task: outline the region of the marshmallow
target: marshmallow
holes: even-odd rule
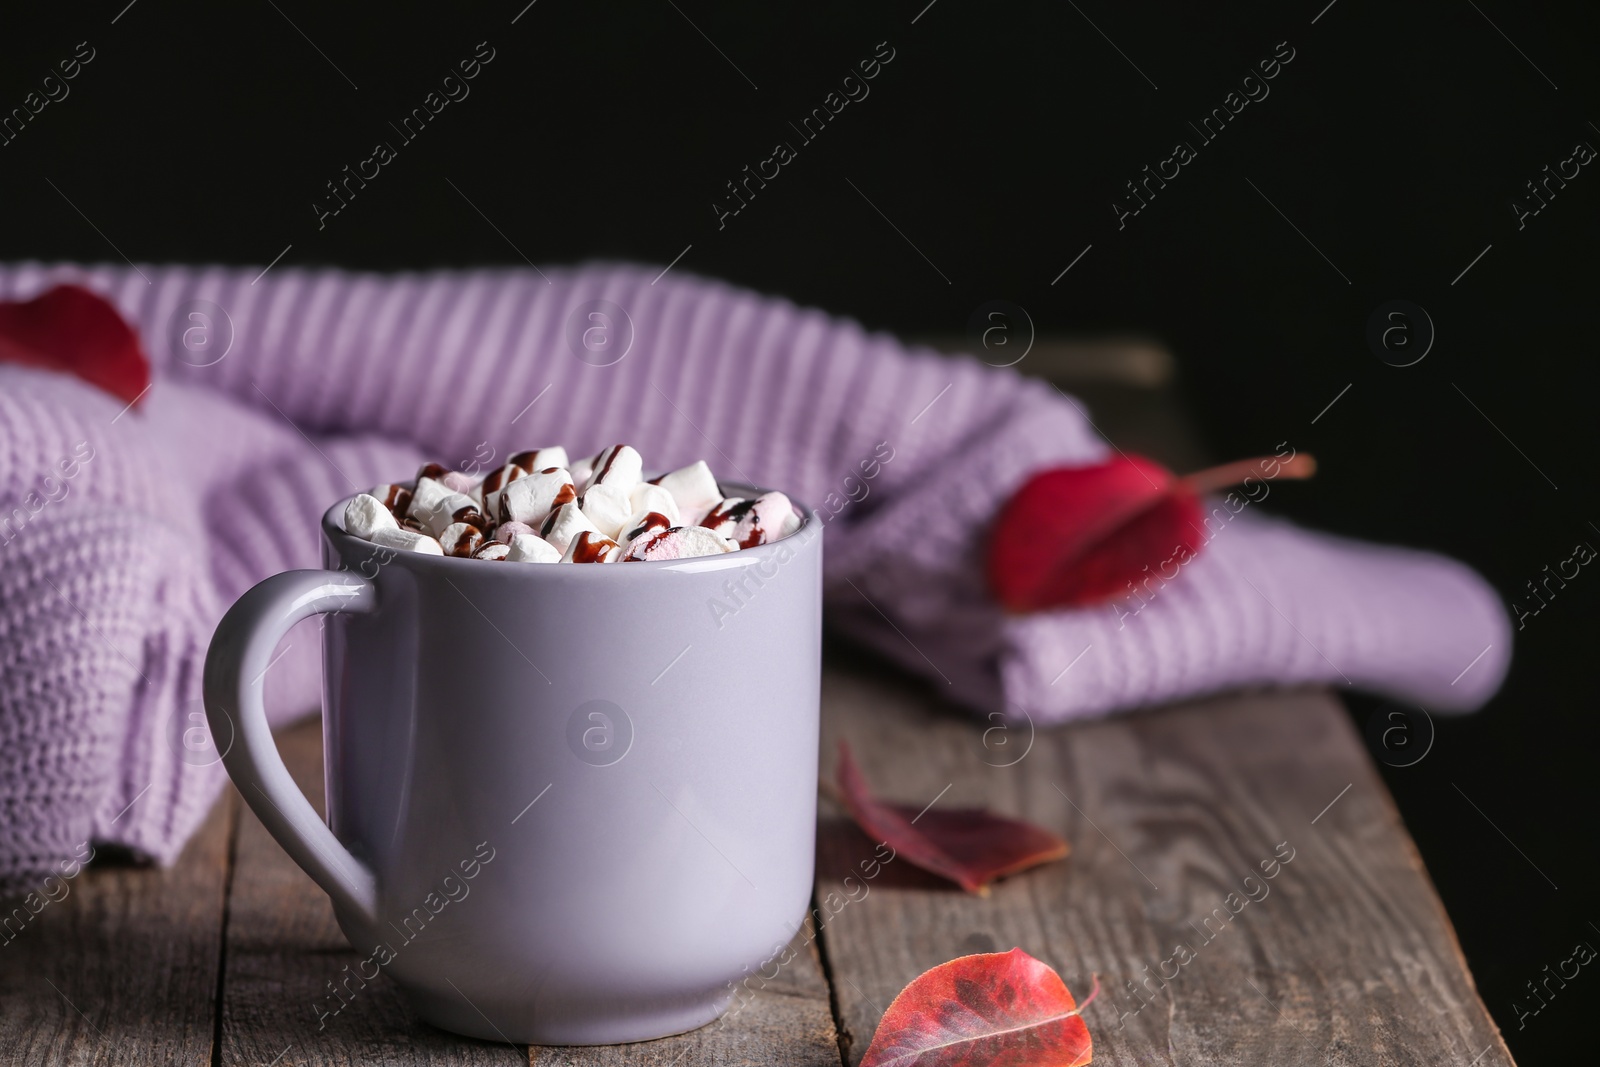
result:
[[[674,524],[673,520],[661,512],[649,511],[637,513],[623,524],[621,542],[627,547],[631,547],[631,542],[656,532],[670,529]]]
[[[568,455],[564,447],[554,446],[529,450],[517,453],[509,458],[510,464],[520,467],[525,471],[534,471],[554,467],[565,469],[569,467]]]
[[[671,521],[669,525],[677,523],[680,517],[680,510],[676,500],[668,490],[658,485],[643,481],[628,495],[632,515],[654,512],[667,516]]]
[[[441,536],[446,528],[455,523],[466,523],[485,531],[491,524],[479,509],[477,502],[471,496],[446,490],[443,495],[436,498],[425,508],[419,508],[414,498],[411,514],[430,533],[437,537]]]
[[[514,536],[508,546],[508,553],[505,558],[509,562],[542,563],[553,563],[561,561],[562,553],[548,542],[532,533]]]
[[[470,524],[463,522],[454,522],[445,528],[438,537],[444,555],[458,557],[473,557],[484,544],[483,532]]]
[[[579,502],[584,513],[604,536],[613,540],[617,539],[622,527],[628,520],[632,512],[627,494],[612,485],[600,483],[586,490]]]
[[[780,492],[768,492],[750,501],[727,497],[702,520],[702,525],[733,541],[744,549],[785,538],[800,528],[801,520],[787,496]]]
[[[573,463],[560,445],[515,452],[503,466],[482,477],[435,463],[424,464],[412,485],[383,484],[348,501],[343,512],[346,531],[384,546],[453,557],[522,562],[610,562],[618,560],[668,560],[718,554],[773,542],[798,530],[804,520],[784,494],[773,492],[752,499],[725,498],[704,460],[643,482],[641,454],[629,445],[617,444]]]
[[[511,563],[560,563],[563,554],[559,549],[538,534],[516,534],[507,546],[508,555],[505,559]]]
[[[716,532],[725,537],[731,538],[739,521],[750,512],[754,505],[754,500],[734,497],[725,497],[712,508],[700,521],[701,525]]]
[[[755,511],[762,525],[763,543],[779,540],[795,533],[801,528],[804,520],[790,499],[782,492],[770,491],[756,498]]]
[[[575,499],[576,493],[571,477],[565,469],[550,468],[531,473],[510,483],[500,494],[498,512],[501,521],[515,521],[537,526],[554,510]]]
[[[382,484],[375,487],[367,494],[380,500],[391,512],[398,519],[406,514],[412,499],[412,490],[406,487],[392,484]]]
[[[707,464],[703,460],[653,479],[651,483],[666,489],[674,498],[680,511],[680,518],[685,520],[701,518],[721,501],[722,493]]]
[[[612,539],[587,531],[579,531],[569,544],[559,560],[565,563],[603,563],[615,561],[621,555],[621,549]]]
[[[510,463],[488,474],[478,487],[478,497],[486,515],[499,516],[499,496],[507,484],[529,474],[529,470],[514,463]]]
[[[642,479],[642,459],[638,451],[624,443],[603,450],[594,457],[593,469],[585,485],[585,491],[596,486],[605,485],[621,490],[625,499]]]
[[[398,529],[399,525],[393,514],[380,498],[369,494],[360,494],[352,499],[346,507],[344,514],[344,528],[348,534],[371,541],[373,533],[381,529]]]
[[[550,514],[540,528],[540,536],[563,554],[572,540],[580,532],[586,531],[601,537],[600,531],[575,502],[569,502],[562,505]]]
[[[720,554],[736,550],[737,546],[709,529],[697,526],[671,528],[635,539],[629,546],[625,559],[631,561],[671,560]]]
[[[475,496],[478,485],[478,480],[463,472],[457,471],[448,471],[440,479],[445,486],[455,492],[471,496]]]
[[[431,536],[405,529],[379,529],[368,539],[373,543],[383,547],[409,551],[432,555],[443,555],[443,550],[439,542]]]
[[[427,524],[432,513],[441,501],[452,493],[440,480],[429,477],[419,477],[415,484],[410,503],[404,514],[415,519],[420,523]]]
[[[525,523],[511,521],[500,523],[495,529],[495,539],[509,546],[517,535],[537,535],[537,530]]]

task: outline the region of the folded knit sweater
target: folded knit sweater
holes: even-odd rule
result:
[[[90,840],[170,863],[218,795],[224,772],[205,735],[198,680],[212,628],[237,595],[277,570],[319,566],[317,518],[335,500],[380,482],[408,479],[427,458],[452,464],[558,442],[579,456],[625,439],[663,469],[705,458],[722,477],[778,488],[827,513],[826,606],[831,623],[923,676],[957,703],[1048,724],[1235,687],[1326,682],[1369,689],[1436,710],[1476,708],[1495,691],[1509,666],[1510,623],[1496,593],[1467,567],[1430,553],[1369,545],[1304,530],[1248,506],[1220,521],[1204,551],[1155,596],[1092,608],[1006,616],[985,592],[979,559],[985,533],[998,508],[1033,471],[1101,461],[1110,449],[1079,409],[1044,382],[915,349],[842,319],[710,281],[629,266],[376,275],[331,270],[0,266],[0,298],[22,299],[72,280],[103,293],[141,333],[155,368],[153,386],[135,408],[67,375],[0,364],[0,893],[26,890]],[[289,634],[265,681],[269,712],[277,721],[315,708],[321,645],[314,619]]]

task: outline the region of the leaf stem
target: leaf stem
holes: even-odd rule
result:
[[[1099,994],[1101,987],[1098,973],[1094,972],[1092,976],[1092,988],[1087,997],[1075,1007],[1073,1011],[1067,1013],[1068,1016],[1077,1015],[1081,1016],[1082,1012],[1094,1001]]]
[[[1185,475],[1178,480],[1197,495],[1234,486],[1251,477],[1266,481],[1278,478],[1299,479],[1309,478],[1316,472],[1317,463],[1310,454],[1297,454],[1284,461],[1273,456],[1234,461]],[[1277,464],[1277,474],[1269,475],[1265,471],[1269,464]]]

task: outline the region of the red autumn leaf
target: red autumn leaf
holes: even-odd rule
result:
[[[1297,454],[1280,461],[1276,456],[1236,462],[1180,477],[1144,457],[1123,455],[1100,465],[1047,470],[1028,479],[999,512],[989,545],[987,563],[990,588],[1003,606],[1014,612],[1086,606],[1110,600],[1165,566],[1185,563],[1198,553],[1206,537],[1201,495],[1248,479],[1306,478],[1316,471],[1312,456]]]
[[[859,1067],[1080,1067],[1092,1061],[1092,1042],[1081,1012],[1098,994],[1098,980],[1083,1006],[1078,1006],[1056,971],[1017,947],[1009,952],[968,955],[938,966],[917,977],[897,996],[881,1020]]]
[[[131,405],[150,386],[150,365],[135,331],[106,299],[79,285],[58,285],[28,301],[0,301],[0,362],[9,362],[72,373]]]
[[[841,741],[837,776],[843,802],[858,825],[871,836],[888,844],[899,858],[956,883],[969,892],[987,896],[989,881],[1067,856],[1069,844],[1038,826],[978,809],[922,809],[879,801],[873,796],[846,743]]]

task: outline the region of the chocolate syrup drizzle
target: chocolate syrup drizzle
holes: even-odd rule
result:
[[[659,512],[649,512],[643,518],[641,524],[626,534],[625,541],[632,541],[650,529],[659,528],[670,528],[672,524],[668,517]]]
[[[574,541],[572,549],[572,563],[599,563],[604,561],[608,553],[617,548],[616,543],[607,538],[595,535],[588,531],[580,531]]]
[[[486,497],[488,493],[496,491],[518,478],[526,476],[528,472],[522,465],[517,464],[514,457],[510,463],[486,476],[482,486],[482,490]]]
[[[496,524],[474,504],[456,509],[451,520],[474,528],[465,536],[458,538],[448,554],[454,557],[502,560],[505,553],[483,554],[502,543],[487,537]],[[764,531],[754,499],[745,499],[731,505],[723,500],[699,524],[710,529],[749,522],[748,532],[737,541],[742,549],[764,544]],[[666,537],[683,529],[659,511],[646,512],[640,523],[620,538],[631,547],[623,562],[644,561]],[[480,490],[486,496],[529,474],[537,449],[512,455],[506,465],[486,475]],[[409,515],[415,489],[389,484],[382,500],[403,529],[425,534],[431,532],[418,518]],[[620,547],[616,541],[589,531],[580,531],[574,540],[572,562],[599,563]],[[539,526],[539,535],[546,538],[553,530],[559,508],[580,498],[575,485],[569,481],[558,488],[552,499],[551,509]],[[614,465],[622,444],[604,450],[605,462],[591,475],[590,484],[601,484]],[[419,471],[417,478],[441,480],[449,471],[440,463],[427,463]],[[498,502],[498,522],[513,521],[503,491]],[[544,467],[539,474],[558,474],[560,467]],[[666,474],[648,480],[648,484],[660,486]],[[656,531],[641,543],[637,539]]]
[[[466,558],[473,557],[484,544],[483,534],[474,529],[456,540],[448,555]]]
[[[466,523],[476,528],[480,531],[487,531],[491,524],[489,519],[474,505],[466,505],[456,511],[452,514],[452,521]]]
[[[715,530],[719,524],[726,522],[736,526],[748,517],[752,519],[748,532],[738,542],[741,548],[752,548],[764,543],[764,531],[759,516],[755,511],[756,499],[744,499],[730,506],[719,505],[703,519],[701,525]]]
[[[619,444],[613,446],[607,450],[608,455],[603,466],[591,476],[590,484],[600,484],[612,467],[623,445]]]
[[[680,526],[674,526],[656,533],[640,546],[636,546],[631,549],[626,561],[645,561],[648,557],[648,553],[666,537],[684,528]]]
[[[401,486],[389,485],[382,502],[389,509],[396,519],[404,518],[408,510],[413,496],[412,491]]]

